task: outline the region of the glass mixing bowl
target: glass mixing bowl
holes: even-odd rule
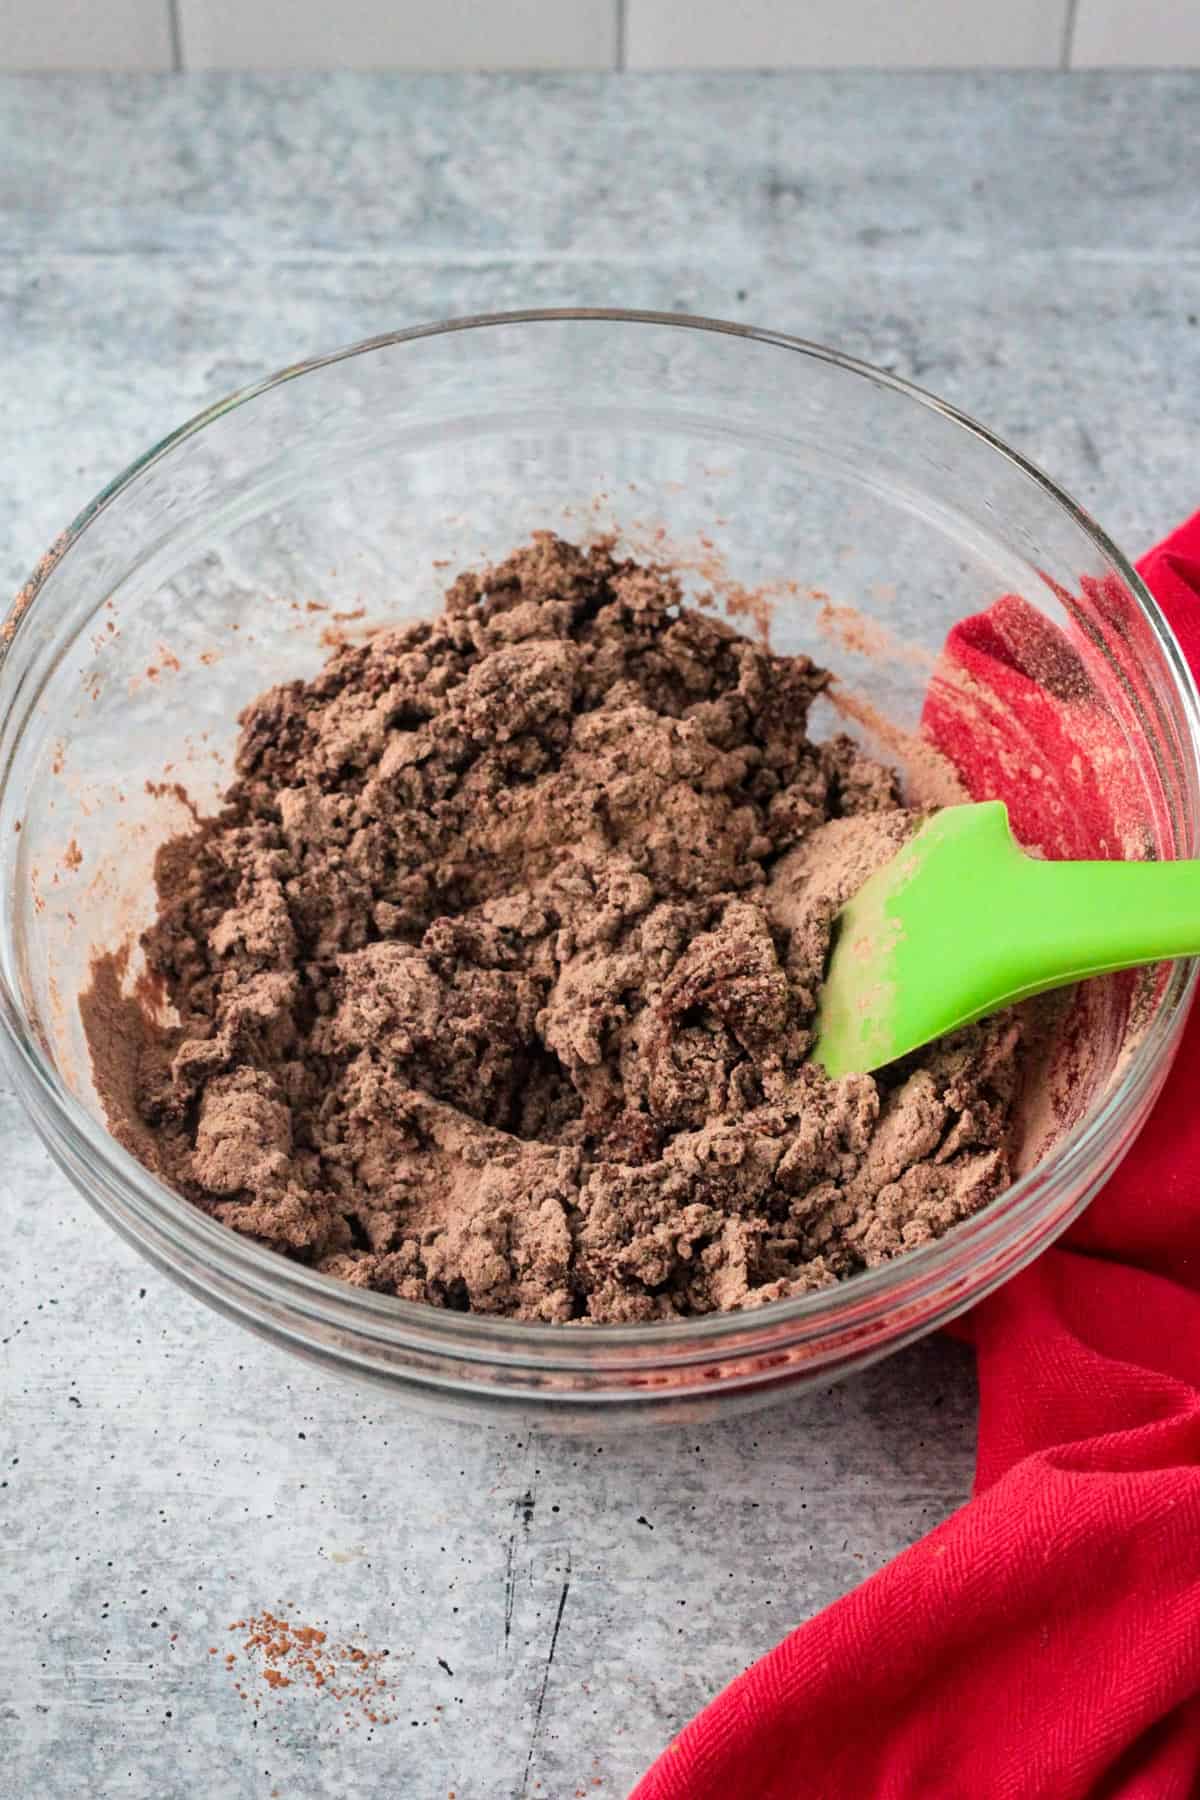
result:
[[[76,1003],[94,947],[134,941],[153,914],[153,851],[188,820],[182,795],[205,811],[227,782],[239,708],[269,683],[315,672],[335,635],[429,613],[458,568],[499,557],[538,527],[578,537],[613,530],[632,551],[666,549],[751,626],[768,601],[774,646],[831,662],[844,679],[843,712],[915,729],[935,656],[955,621],[1013,593],[1073,642],[1106,732],[1108,764],[1097,771],[1136,828],[1117,854],[1196,855],[1197,699],[1177,646],[1141,581],[1101,531],[1044,477],[974,423],[899,380],[808,343],[715,321],[639,314],[555,312],[472,319],[399,333],[296,366],[209,409],[148,453],[94,501],[44,559],[3,626],[0,673],[0,1008],[16,1087],[56,1161],[101,1215],[189,1291],[282,1347],[421,1403],[597,1422],[694,1415],[760,1400],[847,1372],[945,1323],[1043,1249],[1101,1186],[1143,1122],[1172,1060],[1193,985],[1192,964],[1163,969],[1142,995],[1139,1032],[1126,1031],[1131,987],[1112,982],[1074,1003],[1093,1049],[1061,1137],[988,1209],[935,1243],[830,1289],[747,1312],[644,1327],[526,1325],[426,1307],[352,1288],[287,1260],[214,1223],[143,1170],[108,1134],[92,1082]],[[1013,743],[1005,765],[1017,786],[1029,773],[1030,745]],[[1084,632],[1073,596],[1102,593]]]

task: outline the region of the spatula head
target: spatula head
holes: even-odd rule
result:
[[[1000,801],[946,808],[928,821],[885,867],[874,874],[837,916],[828,970],[821,998],[813,1057],[833,1077],[875,1069],[997,1008],[1021,982],[1020,968],[1013,965],[1013,941],[1019,962],[1020,933],[989,933],[989,909],[1014,891],[1013,875],[1028,861],[1011,834],[1006,807]]]

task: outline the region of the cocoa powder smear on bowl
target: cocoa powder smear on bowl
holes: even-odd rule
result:
[[[273,687],[243,713],[235,776],[220,813],[162,847],[157,860],[158,915],[142,946],[180,1021],[164,1028],[122,989],[123,958],[100,955],[81,1007],[112,1132],[195,1205],[230,1227],[335,1277],[415,1301],[533,1320],[645,1321],[752,1305],[822,1287],[935,1237],[1006,1187],[1022,1025],[1012,1013],[965,1030],[881,1076],[830,1081],[806,1059],[833,913],[916,826],[892,774],[845,738],[810,742],[806,712],[829,678],[804,656],[779,656],[684,602],[674,575],[543,535],[486,573],[459,576],[439,616],[337,650],[316,679]]]

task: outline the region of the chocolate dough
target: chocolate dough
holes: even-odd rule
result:
[[[843,737],[811,743],[805,715],[828,677],[803,656],[778,656],[682,600],[674,575],[542,535],[488,572],[456,579],[437,618],[337,650],[316,679],[273,687],[244,712],[234,780],[220,814],[164,846],[157,861],[159,912],[143,950],[181,1022],[165,1029],[121,993],[119,962],[102,956],[82,1007],[113,1132],[196,1205],[230,1227],[332,1275],[411,1300],[532,1320],[642,1321],[756,1304],[821,1287],[933,1238],[995,1196],[1011,1177],[1007,1146],[1021,1024],[1012,1014],[966,1030],[880,1077],[831,1081],[806,1060],[832,914],[916,826],[891,774]]]

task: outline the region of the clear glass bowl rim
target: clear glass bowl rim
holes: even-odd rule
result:
[[[819,1337],[824,1327],[866,1326],[887,1312],[890,1301],[932,1298],[968,1264],[1013,1249],[1047,1204],[1047,1191],[1084,1176],[1092,1152],[1136,1113],[1194,993],[1200,960],[1176,962],[1128,1067],[1105,1101],[989,1207],[933,1243],[823,1290],[746,1311],[635,1325],[591,1325],[578,1330],[442,1309],[356,1288],[291,1261],[210,1219],[154,1177],[107,1133],[64,1084],[23,1016],[23,1010],[0,965],[0,1025],[58,1129],[85,1151],[107,1183],[173,1245],[273,1306],[293,1304],[315,1323],[402,1346],[442,1347],[467,1360],[536,1361],[542,1368],[596,1370],[611,1351],[620,1363],[631,1350],[676,1363],[705,1358],[723,1346],[733,1354],[766,1335],[780,1344]],[[724,334],[797,353],[883,387],[966,431],[1013,464],[1069,516],[1124,581],[1143,613],[1172,673],[1188,726],[1194,790],[1200,768],[1200,695],[1173,632],[1135,569],[1089,514],[1041,470],[970,416],[907,380],[814,341],[738,323],[679,313],[607,308],[551,308],[464,316],[380,334],[333,352],[304,359],[214,402],[155,444],[104,487],[57,539],[18,594],[0,633],[0,676],[20,637],[23,621],[56,568],[98,516],[149,469],[211,423],[287,382],[373,351],[452,333],[541,324],[597,322]],[[962,1309],[949,1303],[937,1316],[942,1321]]]

